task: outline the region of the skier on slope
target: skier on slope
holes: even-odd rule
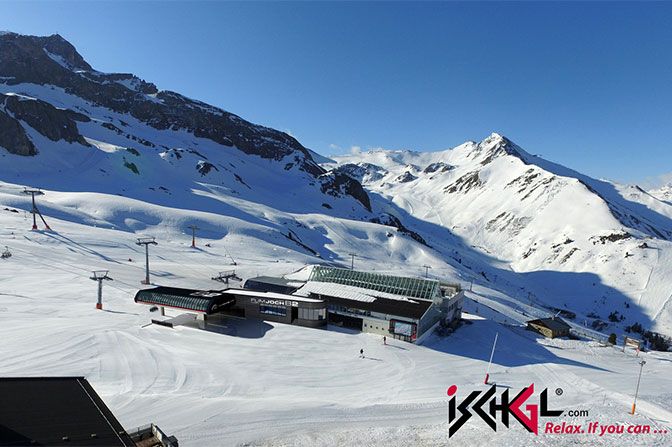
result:
[[[360,349],[360,358],[365,358],[364,356],[363,349],[364,348]]]
[[[386,345],[386,335],[385,337],[384,335],[383,340],[384,345]]]

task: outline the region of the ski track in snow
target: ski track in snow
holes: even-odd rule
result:
[[[486,390],[482,382],[495,332],[500,332],[490,380],[515,391],[534,382],[536,390],[564,388],[562,399],[551,394],[551,407],[563,409],[579,408],[591,411],[589,419],[560,418],[568,423],[583,424],[596,420],[603,423],[644,424],[672,430],[672,408],[670,400],[672,356],[664,353],[648,354],[635,416],[628,414],[639,365],[633,353],[593,342],[544,339],[511,324],[525,304],[510,298],[511,307],[486,297],[498,293],[481,287],[472,295],[478,297],[479,315],[464,314],[471,321],[447,338],[430,337],[422,347],[391,340],[385,347],[380,337],[332,328],[328,331],[253,321],[225,320],[217,333],[181,325],[174,329],[146,325],[154,315],[131,299],[144,273],[142,266],[125,260],[139,254],[134,246],[120,239],[123,233],[50,219],[59,234],[21,230],[14,215],[0,214],[4,230],[0,230],[1,241],[14,247],[14,256],[2,262],[0,310],[3,361],[0,366],[2,376],[85,375],[128,430],[152,421],[179,438],[181,445],[330,446],[353,444],[368,446],[439,445],[519,445],[523,438],[528,445],[669,445],[669,439],[660,434],[635,437],[624,434],[572,437],[541,433],[536,437],[527,433],[515,422],[494,432],[475,416],[451,440],[447,440],[445,389],[456,383],[461,399],[472,390]],[[168,285],[212,288],[209,276],[217,268],[215,251],[194,251],[187,236],[175,232],[153,249],[152,272],[170,272],[170,276],[152,278]],[[304,265],[288,255],[289,263],[251,262],[236,267],[246,277],[268,270],[277,274],[295,272]],[[86,269],[107,267],[114,280],[104,286],[104,312],[94,309],[96,288]],[[226,244],[233,253],[246,251],[250,259],[263,259],[264,244]],[[358,359],[359,348],[364,347],[366,359]],[[512,318],[506,326],[498,323],[505,318]]]
[[[519,327],[530,317],[548,316],[550,312],[519,297],[489,288],[489,281],[476,283],[465,305],[468,322],[447,338],[430,337],[421,347],[394,341],[384,347],[379,336],[353,333],[333,327],[329,331],[253,321],[225,320],[214,333],[187,325],[171,329],[147,325],[154,314],[132,301],[144,275],[144,251],[135,245],[136,236],[157,235],[159,244],[149,250],[153,284],[209,289],[222,287],[209,279],[219,271],[231,269],[232,254],[239,261],[235,271],[242,277],[289,274],[316,260],[272,230],[231,217],[197,212],[202,221],[212,222],[211,233],[198,238],[199,249],[192,249],[190,234],[184,234],[186,211],[129,199],[85,193],[48,193],[40,202],[49,224],[58,232],[30,231],[31,216],[0,210],[0,246],[8,245],[14,256],[0,262],[0,376],[84,375],[128,430],[152,421],[187,445],[331,446],[352,444],[369,446],[510,445],[669,445],[672,433],[635,436],[626,434],[567,436],[542,433],[535,437],[514,422],[493,432],[475,416],[449,441],[446,432],[446,389],[455,383],[460,400],[473,390],[486,390],[482,383],[495,333],[500,333],[490,379],[513,393],[534,382],[536,393],[548,387],[553,409],[589,409],[589,418],[562,417],[558,420],[581,424],[596,421],[606,424],[644,424],[672,432],[672,353],[641,354],[646,360],[635,416],[629,414],[639,367],[634,353],[586,341],[543,339]],[[299,224],[321,229],[315,246],[326,243],[336,256],[330,262],[349,261],[347,253],[356,248],[367,269],[418,276],[418,267],[431,260],[434,275],[459,282],[461,274],[427,250],[399,236],[387,237],[388,227],[315,215],[297,217],[263,207],[270,223],[295,230],[306,239]],[[20,187],[2,183],[0,207],[27,209],[30,199],[20,196]],[[89,279],[92,270],[107,269],[114,280],[104,284],[103,312],[95,310],[96,284]],[[647,290],[665,290],[665,265],[671,261],[665,253],[652,268]],[[135,233],[125,223],[129,218],[144,225]],[[560,398],[552,394],[557,387],[566,391]],[[416,203],[416,210],[434,208]],[[367,358],[357,358],[362,347]]]

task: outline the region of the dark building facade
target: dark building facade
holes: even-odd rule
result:
[[[263,320],[310,327],[319,327],[327,325],[327,304],[321,300],[272,292],[233,288],[222,290],[202,291],[161,286],[156,288],[140,290],[136,295],[135,302],[143,304],[156,306],[161,308],[165,307],[198,314],[200,319],[205,320],[208,315],[220,314],[248,318],[255,318]]]
[[[222,292],[235,299],[235,305],[229,310],[225,310],[221,313],[236,315],[248,318],[254,318],[271,321],[310,327],[321,327],[327,325],[327,304],[321,300],[285,294],[244,289],[228,289]]]

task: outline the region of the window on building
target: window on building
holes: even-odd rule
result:
[[[298,318],[308,320],[324,320],[326,317],[326,309],[314,309],[298,308]]]
[[[258,311],[262,314],[275,315],[282,316],[286,316],[286,307],[260,305],[260,310]]]

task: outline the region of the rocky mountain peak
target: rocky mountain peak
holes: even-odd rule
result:
[[[64,89],[66,93],[82,99],[95,106],[100,106],[122,114],[128,114],[147,125],[159,130],[183,130],[197,137],[209,139],[224,146],[234,146],[240,151],[279,161],[291,156],[293,166],[315,177],[325,172],[312,158],[307,149],[295,139],[285,133],[249,122],[231,113],[170,91],[159,91],[155,85],[144,81],[131,74],[108,74],[95,72],[77,51],[74,46],[58,34],[46,37],[26,36],[13,33],[0,34],[0,82],[10,86],[20,84],[52,85]],[[33,155],[38,151],[23,149],[20,155]]]
[[[102,157],[100,172],[107,174],[114,159],[121,158],[120,165],[137,175],[153,171],[152,163],[163,154],[198,153],[198,160],[192,160],[200,176],[213,176],[219,171],[225,182],[235,174],[236,186],[251,188],[238,173],[229,173],[232,163],[221,160],[226,153],[236,157],[235,151],[271,161],[261,165],[298,186],[303,182],[327,195],[336,197],[349,196],[361,203],[365,210],[370,211],[368,196],[358,181],[335,173],[329,173],[312,159],[311,153],[294,138],[286,133],[252,123],[222,109],[171,91],[162,90],[130,73],[104,73],[94,70],[68,41],[58,34],[42,37],[0,32],[0,156],[6,156],[5,152],[27,158],[36,157],[35,165],[39,166],[48,158],[58,163],[66,159],[74,161],[93,156],[86,151],[102,151],[112,155]],[[131,161],[128,154],[143,159]]]
[[[34,37],[34,39],[37,43],[42,45],[45,50],[51,55],[60,57],[65,62],[73,69],[80,70],[92,71],[92,68],[68,41],[58,34],[55,34],[47,37]]]
[[[484,166],[490,163],[496,158],[507,155],[515,157],[522,161],[525,164],[535,164],[534,157],[525,151],[523,149],[506,137],[497,133],[492,133],[491,135],[476,145],[475,154],[479,155],[483,154],[483,159],[480,164]]]

